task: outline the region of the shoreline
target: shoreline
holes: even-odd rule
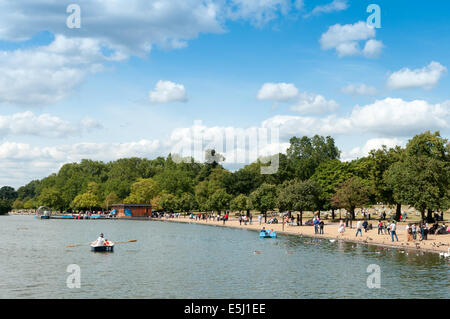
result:
[[[255,222],[251,225],[242,223],[240,226],[238,220],[228,220],[224,226],[223,221],[218,222],[210,220],[208,221],[191,219],[181,216],[178,218],[150,218],[154,221],[186,223],[210,226],[214,226],[253,230],[259,232],[262,226],[268,229],[274,229],[278,234],[309,237],[313,238],[332,239],[355,243],[360,243],[375,246],[408,250],[419,252],[441,253],[450,251],[450,235],[428,235],[428,240],[422,241],[417,240],[409,242],[406,241],[406,232],[403,227],[407,224],[399,223],[397,233],[399,241],[391,242],[391,236],[386,234],[380,235],[377,234],[378,230],[374,228],[366,233],[363,231],[362,237],[354,237],[356,232],[356,228],[347,227],[343,236],[337,233],[338,223],[325,224],[323,235],[318,234],[314,234],[314,226],[289,226],[285,224],[283,232],[282,228],[282,224],[267,224]],[[417,238],[421,237],[418,233]]]

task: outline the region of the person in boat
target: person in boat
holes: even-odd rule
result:
[[[109,241],[107,240],[109,239],[105,239],[104,244],[106,246],[110,246],[111,242]]]
[[[101,246],[105,245],[105,241],[103,233],[101,233],[96,241],[94,242],[93,243],[94,246]]]
[[[266,227],[263,227],[260,232],[262,232],[267,233],[266,229],[264,228]]]

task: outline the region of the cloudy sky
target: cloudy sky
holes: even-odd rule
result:
[[[446,1],[330,0],[81,0],[0,0],[0,185],[20,186],[57,171],[62,164],[86,158],[106,161],[133,156],[153,158],[185,147],[193,149],[200,136],[203,140],[202,148],[213,146],[226,154],[228,165],[238,167],[264,153],[284,151],[290,137],[317,134],[334,136],[344,161],[365,156],[369,150],[383,145],[403,145],[415,134],[428,130],[438,130],[448,139],[450,131],[450,78],[448,72],[450,65],[450,3]],[[367,6],[375,2],[381,9],[381,28],[369,27]],[[80,8],[80,28],[69,28],[66,20],[75,12],[67,8],[74,3]],[[260,141],[268,133],[268,143],[250,144],[254,131]],[[255,152],[237,160],[235,150]],[[247,135],[242,145],[237,141]]]

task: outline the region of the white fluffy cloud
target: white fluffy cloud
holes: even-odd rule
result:
[[[272,100],[277,102],[288,101],[293,99],[297,97],[299,93],[298,89],[296,88],[294,84],[290,83],[265,83],[258,92],[257,97],[260,100]]]
[[[373,134],[390,137],[397,136],[410,136],[428,130],[450,130],[450,100],[440,104],[431,104],[423,100],[405,101],[401,99],[387,98],[364,106],[356,106],[350,115],[345,117],[340,117],[333,115],[324,118],[297,116],[278,115],[267,120],[262,123],[262,127],[280,127],[280,135],[286,137],[302,134],[341,135],[368,134]]]
[[[346,94],[355,95],[375,95],[377,94],[377,90],[375,87],[364,84],[354,85],[356,84],[349,84],[341,89],[342,92]]]
[[[313,15],[318,15],[324,13],[328,13],[342,11],[347,9],[348,5],[347,0],[333,0],[332,2],[324,5],[320,5],[315,7],[314,8],[311,12],[311,13],[304,15],[307,17]]]
[[[293,83],[265,83],[258,92],[257,97],[260,100],[271,100],[275,102],[295,102],[295,104],[291,106],[291,110],[304,114],[322,114],[332,112],[338,109],[338,104],[333,100],[328,100],[321,95],[306,92],[300,93]]]
[[[382,42],[377,40],[373,39],[376,35],[375,28],[371,27],[365,22],[360,21],[353,24],[348,24],[344,25],[336,24],[332,26],[324,33],[322,35],[319,41],[323,49],[326,50],[335,49],[340,57],[348,56],[361,55],[368,57],[375,57],[379,55],[383,46]],[[362,41],[366,41],[363,49],[361,50],[359,42]]]
[[[439,63],[432,61],[429,65],[419,69],[410,70],[409,68],[404,68],[396,72],[392,73],[389,77],[387,82],[387,86],[392,89],[418,88],[419,87],[426,89],[430,89],[436,86],[441,77],[447,72],[447,68]]]
[[[165,81],[161,80],[157,82],[154,90],[151,90],[149,93],[150,102],[158,104],[174,102],[187,102],[186,89],[182,84],[178,84],[170,81]]]
[[[91,39],[73,38],[69,39],[63,36],[56,36],[53,42],[48,45],[30,49],[10,51],[0,51],[0,102],[30,107],[54,103],[68,96],[87,74],[91,74],[103,69],[102,62],[111,59],[102,55],[99,42]]]
[[[291,106],[291,110],[298,112],[302,114],[321,114],[333,112],[337,110],[339,106],[337,102],[333,100],[329,100],[325,99],[322,95],[313,94],[304,92],[305,93],[300,94],[298,101],[295,105]]]
[[[403,146],[405,145],[404,141],[397,138],[374,138],[367,140],[365,144],[361,147],[356,147],[348,152],[343,152],[341,157],[343,161],[349,161],[358,158],[364,157],[368,155],[371,150],[375,150],[382,149],[383,145],[389,148],[393,148],[396,146]]]
[[[372,39],[369,39],[365,44],[363,51],[363,55],[370,58],[374,58],[379,56],[384,46],[384,44],[380,41]]]
[[[45,177],[51,173],[56,172],[63,164],[71,162],[77,162],[84,158],[96,160],[108,161],[126,157],[131,157],[135,156],[152,158],[161,155],[160,150],[160,142],[157,140],[144,140],[146,139],[135,142],[123,143],[80,143],[72,145],[63,145],[47,147],[37,147],[26,143],[6,142],[0,144],[0,166],[5,169],[0,170],[0,185],[11,185],[17,187],[22,185],[33,179]]]
[[[0,115],[0,138],[11,135],[27,135],[54,138],[58,138],[81,134],[87,129],[97,129],[102,128],[101,124],[93,118],[86,117],[79,123],[68,122],[58,117],[47,114],[36,115],[30,111],[26,111],[22,113],[17,113],[10,115]]]
[[[81,29],[69,29],[66,25],[66,20],[69,15],[65,10],[69,3],[56,0],[24,0],[22,1],[0,1],[0,39],[13,41],[28,39],[38,31],[47,30],[55,34],[64,34],[68,36],[86,36],[101,41],[103,45],[126,54],[142,55],[149,51],[153,45],[176,48],[185,45],[185,41],[196,38],[201,32],[217,33],[224,32],[219,20],[221,5],[212,1],[194,0],[173,0],[169,1],[157,0],[108,1],[98,0],[79,0],[75,3],[81,7]]]
[[[286,15],[295,9],[299,9],[302,1],[280,0],[234,0],[230,1],[216,0],[138,0],[124,1],[80,0],[75,3],[81,7],[81,29],[68,29],[66,21],[70,14],[66,12],[68,2],[56,0],[23,0],[21,1],[0,1],[0,40],[18,42],[30,39],[39,31],[47,31],[56,36],[55,41],[49,45],[12,51],[0,51],[0,103],[25,106],[44,105],[55,103],[68,96],[83,80],[87,75],[101,70],[106,60],[123,60],[132,55],[144,57],[155,45],[167,49],[173,49],[185,47],[188,41],[196,38],[203,33],[222,33],[226,31],[224,25],[228,19],[241,19],[260,25],[265,23],[280,15]]]
[[[20,1],[0,1],[0,39],[10,41],[20,41],[28,39],[38,32],[44,30],[57,34],[63,34],[69,37],[88,37],[101,41],[102,45],[126,55],[146,55],[154,45],[166,48],[178,48],[186,46],[188,41],[196,38],[203,33],[225,33],[224,23],[228,19],[249,21],[256,25],[262,25],[281,15],[287,15],[293,10],[301,8],[301,1],[283,0],[176,0],[141,0],[119,1],[91,0],[79,0],[75,2],[81,8],[81,29],[69,29],[66,25],[66,20],[69,15],[65,10],[70,2],[55,0],[22,0]]]

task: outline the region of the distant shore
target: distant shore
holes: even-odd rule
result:
[[[423,241],[418,240],[408,242],[405,227],[408,223],[398,223],[397,230],[398,241],[392,242],[391,236],[387,234],[382,234],[378,235],[377,222],[372,223],[373,229],[366,232],[362,231],[362,236],[355,237],[357,221],[353,221],[353,228],[347,227],[343,236],[338,231],[338,223],[326,223],[324,227],[324,235],[314,234],[314,226],[292,226],[285,224],[283,230],[283,224],[265,224],[263,219],[261,226],[255,217],[252,224],[244,225],[244,222],[240,225],[238,220],[230,220],[223,224],[223,221],[216,221],[210,220],[206,221],[202,220],[189,219],[189,217],[180,216],[179,218],[155,218],[154,220],[197,224],[247,229],[259,231],[263,226],[267,229],[272,229],[280,234],[303,236],[318,238],[341,240],[351,242],[362,243],[370,245],[375,245],[383,247],[390,247],[394,248],[437,253],[448,252],[450,247],[450,234],[442,235],[432,235],[428,234],[428,239]],[[416,238],[420,238],[419,232]]]

